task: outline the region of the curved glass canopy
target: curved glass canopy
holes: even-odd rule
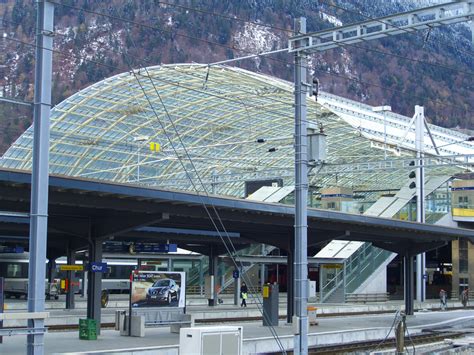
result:
[[[65,100],[51,110],[50,173],[55,174],[116,182],[153,186],[169,189],[206,191],[243,197],[245,180],[282,178],[285,185],[293,185],[294,150],[293,145],[294,122],[293,89],[291,84],[274,78],[231,67],[210,67],[194,64],[156,66],[120,74],[96,83]],[[327,135],[327,163],[383,161],[385,153],[378,142],[350,123],[340,112],[323,107],[308,97],[308,120],[316,125],[322,124]],[[356,190],[399,189],[407,179],[407,171],[402,169],[344,173],[318,174],[317,168],[310,173],[310,184],[316,186],[346,186]],[[8,150],[0,160],[0,166],[24,170],[31,170],[33,130],[31,126]],[[426,174],[451,174],[459,170],[454,167],[445,166],[434,170],[428,170]],[[413,156],[412,151],[402,149],[402,155]]]

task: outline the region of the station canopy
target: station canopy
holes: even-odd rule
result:
[[[227,195],[243,197],[245,180],[282,179],[285,186],[294,185],[294,100],[292,84],[275,78],[232,67],[190,64],[156,66],[116,75],[85,88],[54,107],[51,116],[50,157],[50,170],[52,174],[115,182],[143,185],[166,189],[207,191]],[[399,168],[373,170],[366,168],[359,171],[343,171],[347,164],[367,163],[384,160],[402,159],[414,156],[414,127],[405,132],[411,118],[391,113],[383,114],[372,111],[373,107],[321,92],[318,100],[308,97],[307,102],[309,123],[317,127],[321,124],[327,137],[327,158],[325,165],[334,167],[329,173],[317,166],[310,173],[310,185],[315,187],[344,186],[356,191],[399,189],[406,182],[409,171]],[[0,167],[30,171],[32,163],[33,127],[29,127],[0,158]],[[468,138],[460,133],[431,125],[432,132],[438,146],[455,142]],[[427,169],[426,175],[451,175],[462,170],[460,166],[442,164],[438,167]],[[441,150],[445,155],[474,153],[472,146],[467,143],[456,143]],[[428,154],[434,154],[427,135],[425,141]],[[383,121],[387,125],[385,135]]]

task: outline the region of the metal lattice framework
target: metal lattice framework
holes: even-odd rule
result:
[[[182,64],[151,67],[136,73],[147,95],[145,96],[133,73],[123,73],[97,83],[75,94],[53,108],[51,118],[50,172],[55,174],[184,190],[194,189],[189,180],[190,176],[199,190],[204,190],[197,178],[197,173],[209,192],[214,187],[216,193],[243,196],[244,180],[282,177],[285,185],[293,184],[294,151],[293,146],[294,121],[293,112],[293,88],[289,83],[270,77],[235,68],[218,66],[209,68],[201,65]],[[380,115],[368,112],[371,107],[323,93],[320,100],[323,106],[308,97],[308,117],[311,122],[323,124],[328,140],[328,164],[379,161],[385,156],[379,141],[384,140],[380,133]],[[393,169],[362,172],[328,169],[329,173],[311,175],[310,183],[318,186],[339,185],[361,190],[388,188],[399,189],[406,180],[406,169]],[[33,133],[31,126],[8,150],[0,160],[0,166],[30,171]],[[426,172],[434,174],[447,174],[460,171],[450,165]],[[395,126],[410,120],[397,114],[398,121],[388,120]],[[158,152],[149,150],[149,143],[159,143],[162,149]],[[455,140],[466,136],[453,132],[445,141]],[[401,155],[407,157],[414,153],[402,146]],[[357,115],[363,115],[365,120],[363,127],[357,126],[360,119]],[[464,154],[474,152],[465,146]],[[396,140],[396,136],[390,136],[391,144]],[[186,150],[192,159],[192,165],[187,156]],[[460,153],[454,149],[448,152]]]

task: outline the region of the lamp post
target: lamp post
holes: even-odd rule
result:
[[[149,140],[149,136],[142,135],[140,136],[134,137],[133,140],[134,142],[138,143],[137,146],[137,181],[139,184],[140,178],[140,143],[143,142],[147,141]]]

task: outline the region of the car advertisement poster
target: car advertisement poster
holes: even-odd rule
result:
[[[134,271],[132,275],[131,292],[131,308],[154,307],[185,307],[185,272],[165,272],[143,271]]]

